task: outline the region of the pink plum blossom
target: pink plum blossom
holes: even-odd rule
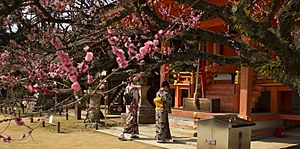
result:
[[[86,46],[82,49],[86,52],[89,50],[89,46]]]
[[[49,2],[48,0],[41,0],[39,1],[42,6],[48,6]]]
[[[164,31],[163,30],[159,30],[158,34],[161,35],[162,35]]]
[[[136,56],[137,52],[133,50],[128,50],[127,52],[129,56],[129,58],[134,57]]]
[[[51,43],[54,47],[55,46],[56,49],[58,50],[63,48],[63,45],[59,37],[55,37],[51,39]]]
[[[30,85],[28,85],[27,88],[30,93],[34,92],[33,91],[33,87]]]
[[[140,60],[144,58],[144,55],[140,54],[136,54],[135,58],[138,60]]]
[[[124,55],[124,51],[121,49],[120,49],[116,46],[112,46],[112,50],[113,54],[117,56]]]
[[[35,84],[33,87],[33,91],[36,92],[38,92],[39,87],[38,84]]]
[[[74,82],[71,86],[72,89],[77,92],[81,90],[80,84],[78,82]]]
[[[117,45],[117,44],[119,40],[119,38],[115,36],[108,38],[109,43],[113,46],[116,45]]]
[[[75,74],[71,73],[68,75],[68,79],[69,78],[71,82],[77,82],[77,76]]]
[[[79,71],[80,72],[81,72],[85,73],[88,69],[89,68],[88,65],[83,62],[81,63],[79,63],[77,67]]]
[[[105,85],[103,84],[101,84],[99,88],[100,89],[102,90],[105,89]]]
[[[159,40],[153,40],[153,44],[154,46],[158,46],[159,44]]]
[[[62,11],[63,10],[65,6],[64,6],[63,2],[62,2],[59,0],[55,0],[54,4],[56,9],[60,11]]]
[[[89,62],[92,61],[93,57],[93,53],[91,52],[87,52],[86,56],[85,57],[85,61]]]
[[[149,48],[145,47],[141,47],[139,50],[140,54],[144,56],[145,55],[149,52]]]
[[[49,72],[49,74],[51,78],[55,78],[57,75],[57,73],[55,72]]]
[[[3,24],[8,25],[12,24],[11,23],[11,21],[9,19],[5,18],[1,19],[3,20]]]
[[[117,57],[116,60],[117,58],[117,62],[120,68],[126,68],[128,66],[128,62],[126,61],[125,57]]]
[[[88,75],[87,78],[87,84],[92,84],[93,82],[93,76],[92,75]]]

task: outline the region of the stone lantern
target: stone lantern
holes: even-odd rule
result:
[[[155,122],[155,111],[154,107],[150,104],[148,100],[154,100],[152,99],[147,99],[147,93],[151,86],[149,85],[148,84],[148,78],[146,77],[142,77],[139,82],[140,86],[140,96],[141,96],[139,108],[138,113],[138,122],[141,124],[154,124]]]
[[[101,101],[102,96],[101,95],[98,90],[93,96],[93,91],[91,87],[89,87],[86,93],[87,93],[90,102],[89,103],[88,112],[87,110],[89,117],[89,121],[91,122],[100,123],[100,119],[104,119],[104,116],[100,109]]]

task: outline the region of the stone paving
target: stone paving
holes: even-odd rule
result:
[[[140,139],[134,140],[140,142],[153,145],[164,148],[173,149],[196,149],[196,137],[193,137],[195,130],[183,129],[184,128],[175,127],[171,127],[171,131],[173,138],[174,141],[171,143],[157,143],[155,139],[154,140],[155,134],[155,125],[153,124],[148,124],[146,125],[139,125],[140,133]],[[286,136],[288,137],[281,138],[271,137],[263,139],[260,139],[256,141],[251,141],[251,149],[280,149],[289,147],[294,146],[300,144],[300,137],[296,138],[297,137],[292,137]],[[110,127],[112,128],[98,130],[96,131],[116,136],[118,136],[122,130],[122,127]],[[297,131],[293,134],[297,134],[299,136],[300,136],[300,132],[299,134]],[[127,138],[130,138],[130,135],[126,135]],[[116,141],[118,141],[117,139],[116,137]],[[131,141],[133,140],[128,139]]]
[[[193,136],[196,130],[180,127],[180,123],[190,124],[194,123],[186,118],[182,118],[174,117],[170,116],[170,120],[171,128],[171,134],[173,138],[173,143],[157,143],[155,139],[155,124],[139,124],[140,135],[140,139],[132,140],[130,139],[130,135],[125,135],[130,141],[135,141],[144,143],[149,144],[163,148],[172,149],[197,149],[197,138]],[[295,128],[297,129],[290,130],[285,133],[286,136],[282,138],[270,137],[253,141],[251,141],[251,149],[283,149],[300,144],[300,128]],[[113,127],[106,128],[108,129],[102,128],[96,131],[103,133],[118,137],[123,129],[121,126],[115,126]],[[114,117],[112,120],[118,123],[122,122],[121,118]],[[116,142],[119,141],[116,137]],[[177,124],[173,123],[177,121]],[[295,149],[300,147],[296,147]]]

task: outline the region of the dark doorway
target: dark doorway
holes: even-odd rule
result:
[[[269,91],[266,91],[262,92],[262,94],[259,98],[257,104],[255,105],[255,109],[253,109],[253,113],[263,113],[270,112],[270,104],[271,92]]]

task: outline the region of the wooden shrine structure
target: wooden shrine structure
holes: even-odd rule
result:
[[[198,119],[209,118],[215,115],[219,115],[229,113],[237,113],[241,118],[259,123],[259,127],[253,129],[252,134],[254,136],[268,134],[272,134],[277,127],[288,127],[300,124],[300,96],[290,88],[269,77],[261,75],[250,68],[246,67],[241,67],[229,65],[223,65],[213,64],[207,61],[202,60],[202,70],[198,72],[199,80],[199,87],[197,99],[201,100],[204,99],[212,100],[217,99],[219,100],[219,111],[215,113],[201,110],[201,101],[200,104],[200,110],[193,109],[187,105],[196,105],[194,97],[197,72],[171,72],[167,69],[171,66],[166,64],[161,67],[161,81],[171,81],[171,88],[173,91],[174,100],[173,109],[173,115],[188,117]],[[218,18],[212,18],[202,21],[197,27],[216,32],[224,32],[228,30],[228,27],[225,22]],[[217,43],[208,42],[200,46],[206,49],[207,52],[214,54],[229,56],[234,56],[237,54],[227,46]],[[172,6],[172,15],[177,16],[177,5],[172,5],[175,0],[165,0],[161,2],[165,5],[170,4]],[[218,6],[223,6],[228,0],[209,0],[207,1]],[[170,43],[163,42],[162,47],[168,47]],[[244,38],[245,42],[253,43],[246,38]]]

